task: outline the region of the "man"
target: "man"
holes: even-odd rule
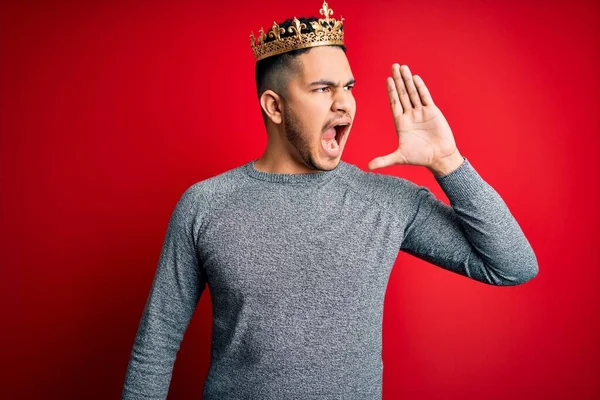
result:
[[[123,399],[166,398],[174,360],[190,318],[207,283],[210,288],[213,307],[211,362],[203,393],[205,399],[380,399],[382,386],[381,331],[384,294],[399,249],[453,272],[492,285],[518,285],[532,279],[538,272],[537,261],[529,243],[499,195],[479,175],[457,148],[450,128],[420,77],[412,75],[408,67],[394,64],[387,86],[400,146],[394,153],[370,161],[369,170],[395,164],[423,165],[431,171],[451,202],[451,207],[436,199],[428,189],[397,177],[362,170],[340,160],[357,110],[352,91],[354,80],[343,46],[343,22],[331,18],[332,12],[324,2],[320,19],[289,20],[250,41],[257,61],[257,88],[269,141],[263,157],[193,185],[185,191],[172,214],[152,287],[138,330],[124,386]]]

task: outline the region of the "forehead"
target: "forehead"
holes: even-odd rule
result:
[[[343,50],[339,47],[325,46],[313,47],[309,52],[300,55],[299,60],[301,64],[300,72],[297,77],[301,84],[306,84],[321,79],[325,79],[337,82],[346,81],[353,78],[351,69],[347,58]]]

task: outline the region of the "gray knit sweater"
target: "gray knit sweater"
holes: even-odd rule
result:
[[[203,390],[204,400],[251,399],[382,399],[382,324],[384,296],[392,267],[400,249],[443,268],[481,282],[494,285],[517,285],[532,279],[538,272],[537,260],[525,236],[500,196],[479,175],[466,158],[458,169],[436,180],[450,201],[451,207],[436,198],[428,189],[401,178],[373,172],[366,172],[342,160],[334,170],[307,174],[275,174],[256,170],[253,161],[191,186],[182,195],[171,216],[152,287],[138,329],[125,380],[123,399],[166,399],[176,354],[203,290],[208,284],[213,306],[211,362]]]

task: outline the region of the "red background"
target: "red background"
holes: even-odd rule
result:
[[[156,267],[169,216],[183,190],[195,183],[259,157],[267,142],[255,94],[254,63],[247,35],[286,17],[315,15],[322,4],[317,0],[295,4],[272,0],[257,3],[180,1],[73,2],[5,4],[0,11],[0,145],[2,292],[2,398],[119,398],[134,337]],[[591,1],[482,2],[478,1],[337,1],[330,2],[335,17],[344,16],[349,59],[356,79],[357,118],[342,159],[364,169],[372,158],[392,152],[397,144],[384,84],[393,62],[405,63],[422,76],[452,127],[459,149],[505,200],[537,253],[540,271],[535,280],[517,287],[493,287],[476,282],[400,253],[386,293],[384,328],[384,399],[531,399],[598,398],[599,309],[598,217],[599,55],[600,5]],[[210,293],[206,290],[186,334],[174,368],[170,399],[200,398],[209,360],[211,325]],[[427,186],[446,201],[428,170],[418,167],[394,166],[378,172],[401,176]]]

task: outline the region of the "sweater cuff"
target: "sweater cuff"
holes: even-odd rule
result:
[[[441,187],[448,198],[451,202],[469,199],[486,189],[486,183],[476,171],[468,160],[463,156],[464,162],[457,169],[446,175],[435,177],[436,180]]]

